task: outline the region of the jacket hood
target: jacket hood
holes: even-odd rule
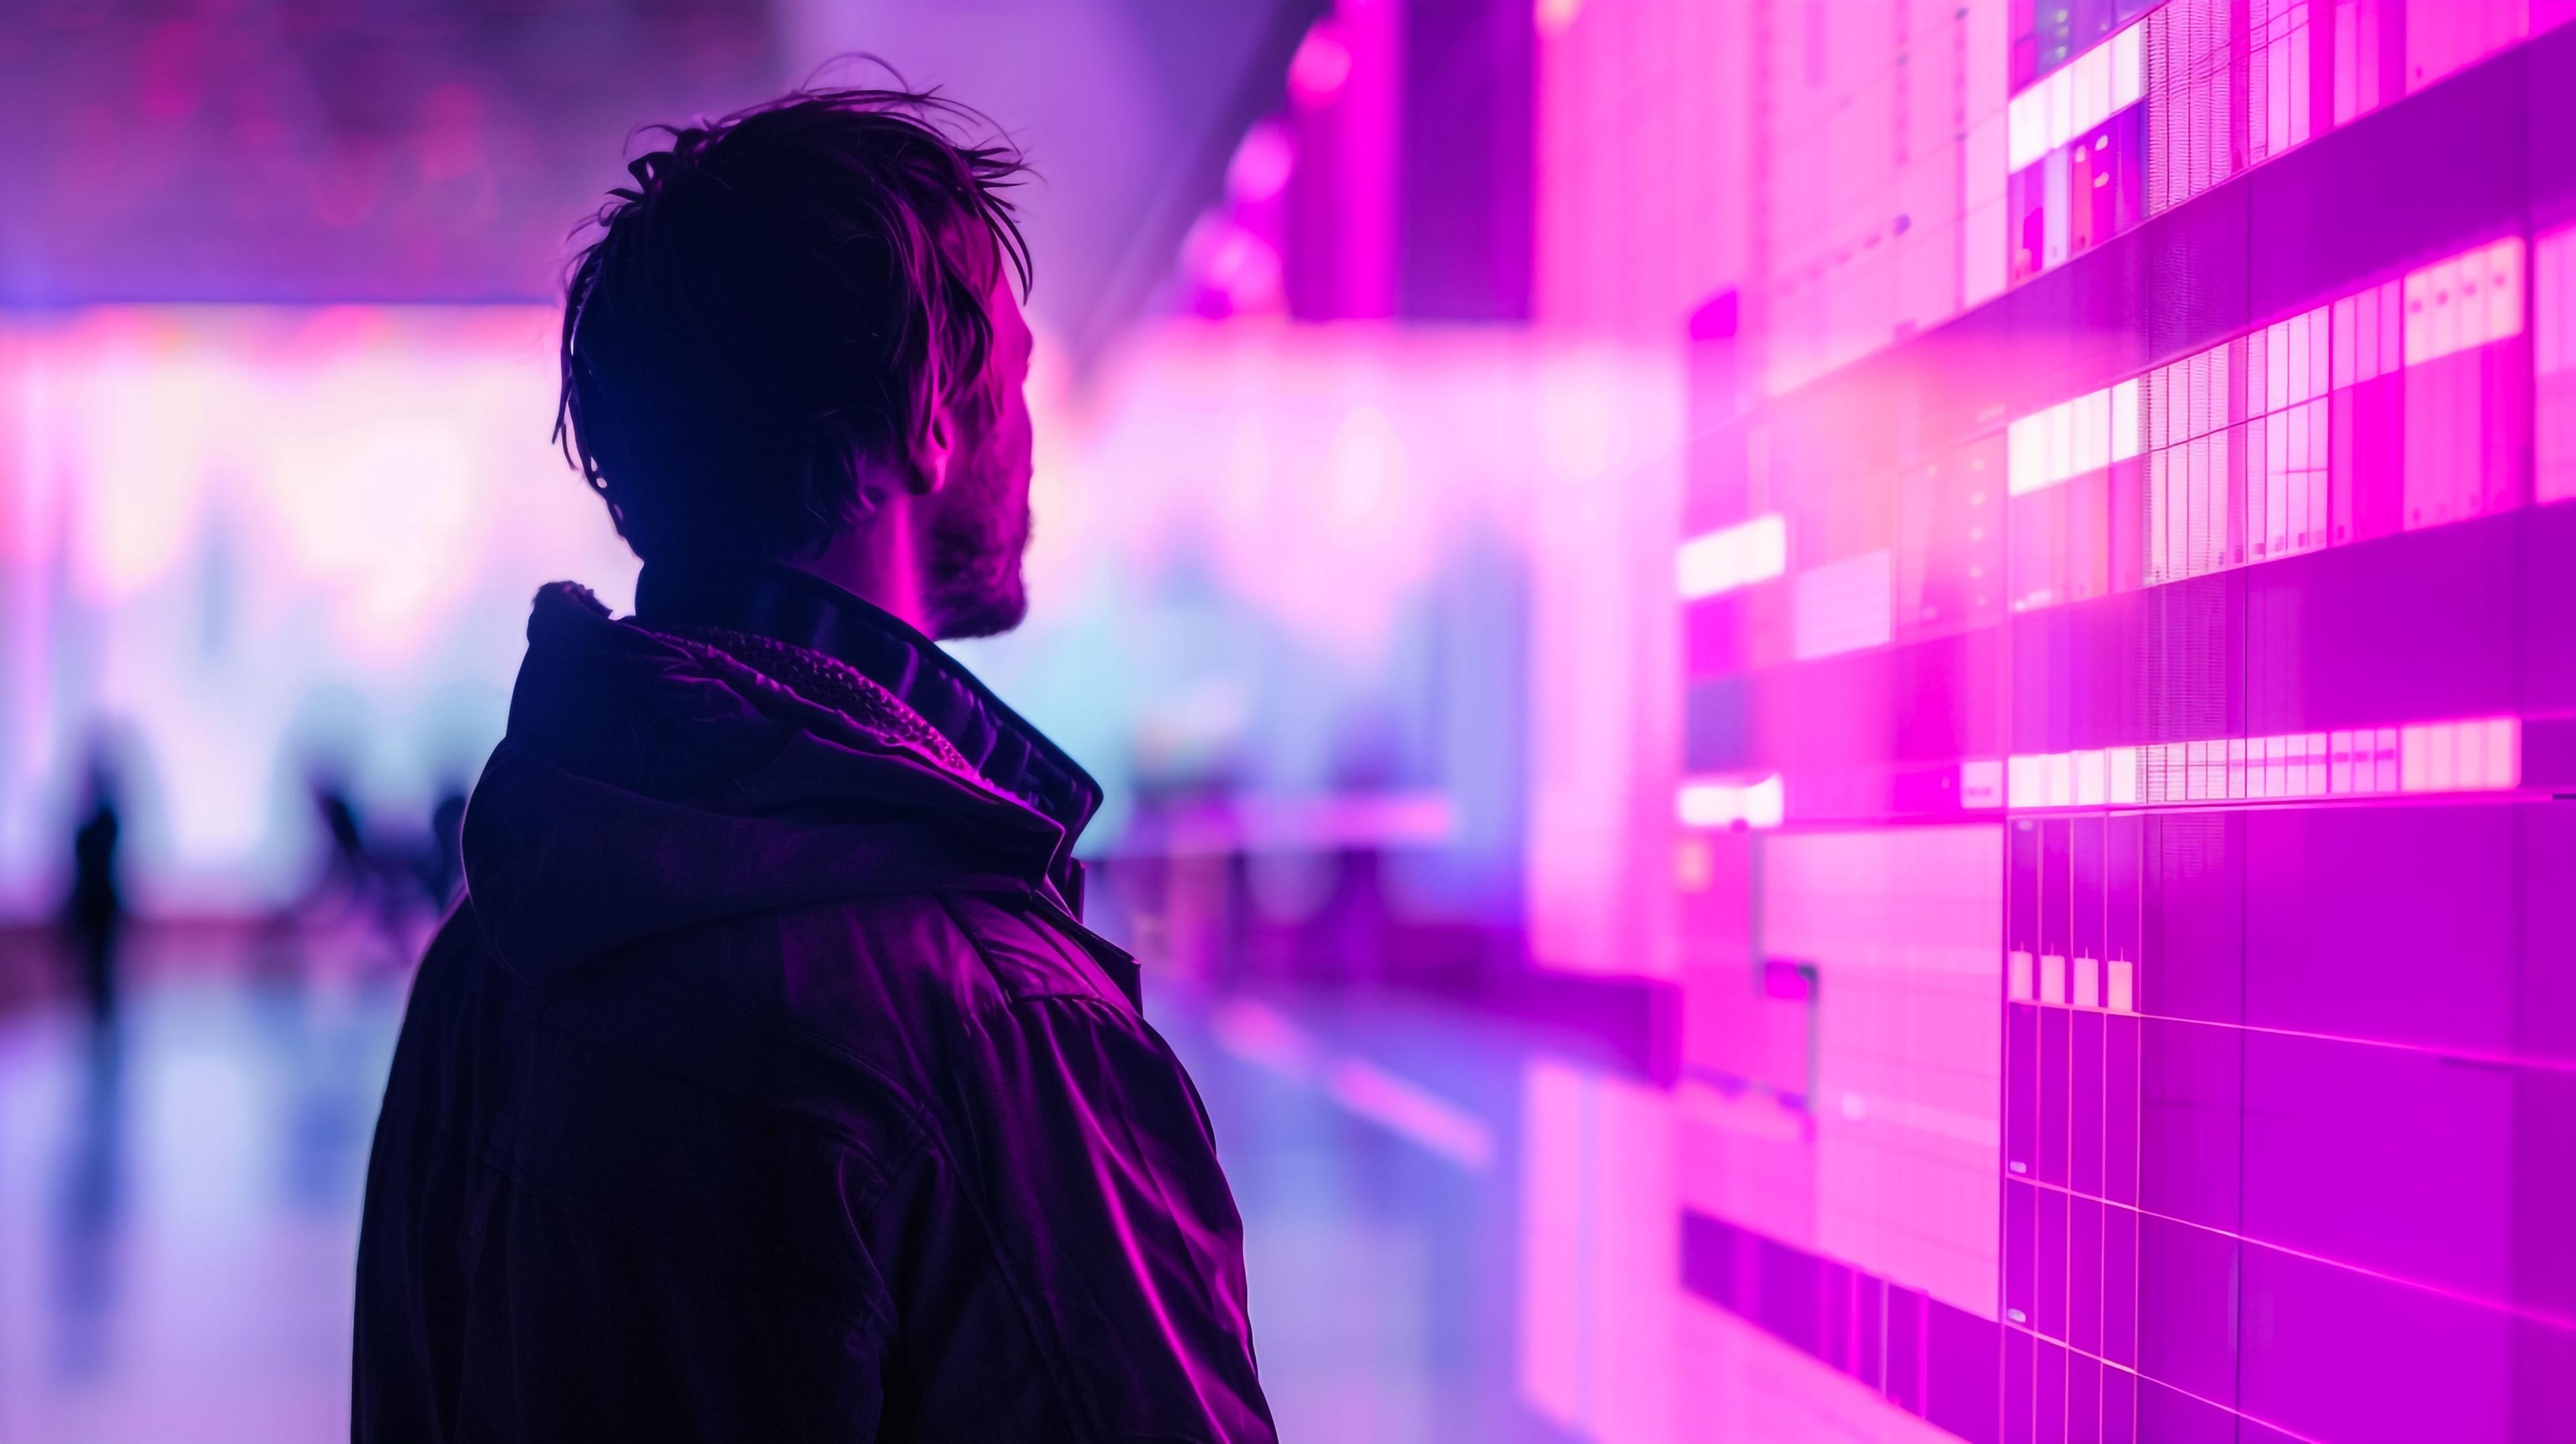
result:
[[[892,707],[871,718],[786,685],[714,643],[614,618],[587,590],[558,582],[537,595],[507,729],[470,802],[462,841],[469,892],[477,921],[502,962],[523,977],[549,977],[647,937],[731,916],[881,894],[930,890],[1019,893],[1060,903],[1071,843],[1098,794],[1055,817],[977,772],[961,751],[941,744],[897,692],[851,672],[851,684]],[[784,637],[789,651],[827,668],[840,665]],[[1027,729],[1002,709],[995,727]]]

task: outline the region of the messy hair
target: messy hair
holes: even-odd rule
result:
[[[979,114],[933,93],[891,89],[805,90],[710,123],[657,129],[669,143],[630,162],[633,187],[615,189],[570,270],[560,342],[561,389],[554,435],[639,558],[718,555],[763,559],[809,554],[868,514],[862,483],[871,467],[903,468],[941,405],[989,405],[990,290],[1005,263],[1026,292],[1029,257],[1006,192],[1025,168],[1007,142],[958,139],[960,130],[992,131]]]

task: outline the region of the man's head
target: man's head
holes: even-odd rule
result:
[[[927,94],[845,89],[798,94],[712,124],[670,131],[670,145],[630,164],[637,184],[599,214],[600,236],[578,257],[567,289],[558,430],[629,544],[647,562],[786,560],[896,603],[937,636],[980,636],[1008,630],[1026,611],[1019,559],[1029,536],[1030,421],[1023,393],[1031,340],[1011,285],[1027,286],[1028,257],[1003,191],[1021,171],[1012,151],[953,140],[947,127],[973,115]]]

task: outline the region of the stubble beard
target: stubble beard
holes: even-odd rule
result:
[[[1003,635],[1023,622],[1029,607],[1022,562],[1034,525],[1025,491],[1013,507],[990,495],[956,497],[959,504],[945,510],[931,528],[926,598],[936,636],[948,640]],[[1001,490],[996,483],[977,488],[986,493]]]

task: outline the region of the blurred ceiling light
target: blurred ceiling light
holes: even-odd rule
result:
[[[1307,33],[1291,60],[1288,79],[1291,98],[1301,105],[1318,106],[1328,103],[1338,94],[1350,77],[1355,57],[1330,18],[1318,21]]]
[[[1284,305],[1284,270],[1276,247],[1219,210],[1204,214],[1184,239],[1181,256],[1184,271],[1199,290],[1193,310],[1208,317],[1276,314]]]
[[[1285,126],[1275,119],[1266,118],[1252,125],[1240,142],[1229,165],[1227,175],[1228,193],[1239,204],[1260,204],[1275,199],[1284,191],[1295,165],[1294,144]]]
[[[1559,34],[1571,27],[1581,14],[1584,0],[1536,0],[1535,21],[1538,31],[1545,36]]]

